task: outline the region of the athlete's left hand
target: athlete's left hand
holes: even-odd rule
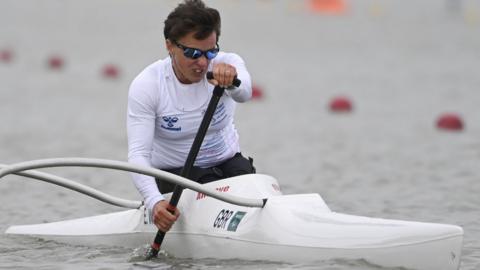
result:
[[[227,88],[232,85],[233,85],[233,81],[234,79],[237,75],[236,69],[234,66],[224,63],[218,63],[213,66],[212,72],[213,74],[213,79],[209,80],[210,83],[217,86],[217,85],[222,87],[223,88]]]

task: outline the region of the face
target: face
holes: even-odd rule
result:
[[[182,49],[177,46],[174,42],[167,40],[166,43],[167,49],[171,55],[173,67],[176,75],[179,81],[185,84],[195,83],[201,81],[205,76],[210,61],[203,55],[196,59],[192,59],[185,56]],[[203,40],[198,40],[193,37],[194,33],[192,32],[181,38],[176,41],[177,43],[187,47],[195,48],[204,51],[216,48],[217,40],[215,31]]]

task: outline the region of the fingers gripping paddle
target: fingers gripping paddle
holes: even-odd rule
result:
[[[205,136],[219,101],[223,94],[225,89],[219,86],[215,86],[212,96],[199,128],[188,155],[184,166],[181,172],[181,177],[189,178],[191,168],[192,168]],[[166,233],[158,230],[153,243],[146,254],[146,260],[149,260],[157,256]],[[174,188],[167,210],[173,214],[183,191],[183,187],[177,184]],[[232,84],[237,87],[242,83],[239,79],[235,78]],[[207,72],[207,79],[213,79],[213,75],[212,72]]]

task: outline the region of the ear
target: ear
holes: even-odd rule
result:
[[[166,39],[165,44],[166,44],[166,48],[170,56],[171,55],[172,55],[173,50],[174,46],[174,44],[168,39]]]

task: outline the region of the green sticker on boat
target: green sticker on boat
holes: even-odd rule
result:
[[[228,226],[227,230],[235,232],[236,231],[239,224],[243,217],[245,216],[246,212],[239,211],[235,213],[235,214],[232,218]]]

